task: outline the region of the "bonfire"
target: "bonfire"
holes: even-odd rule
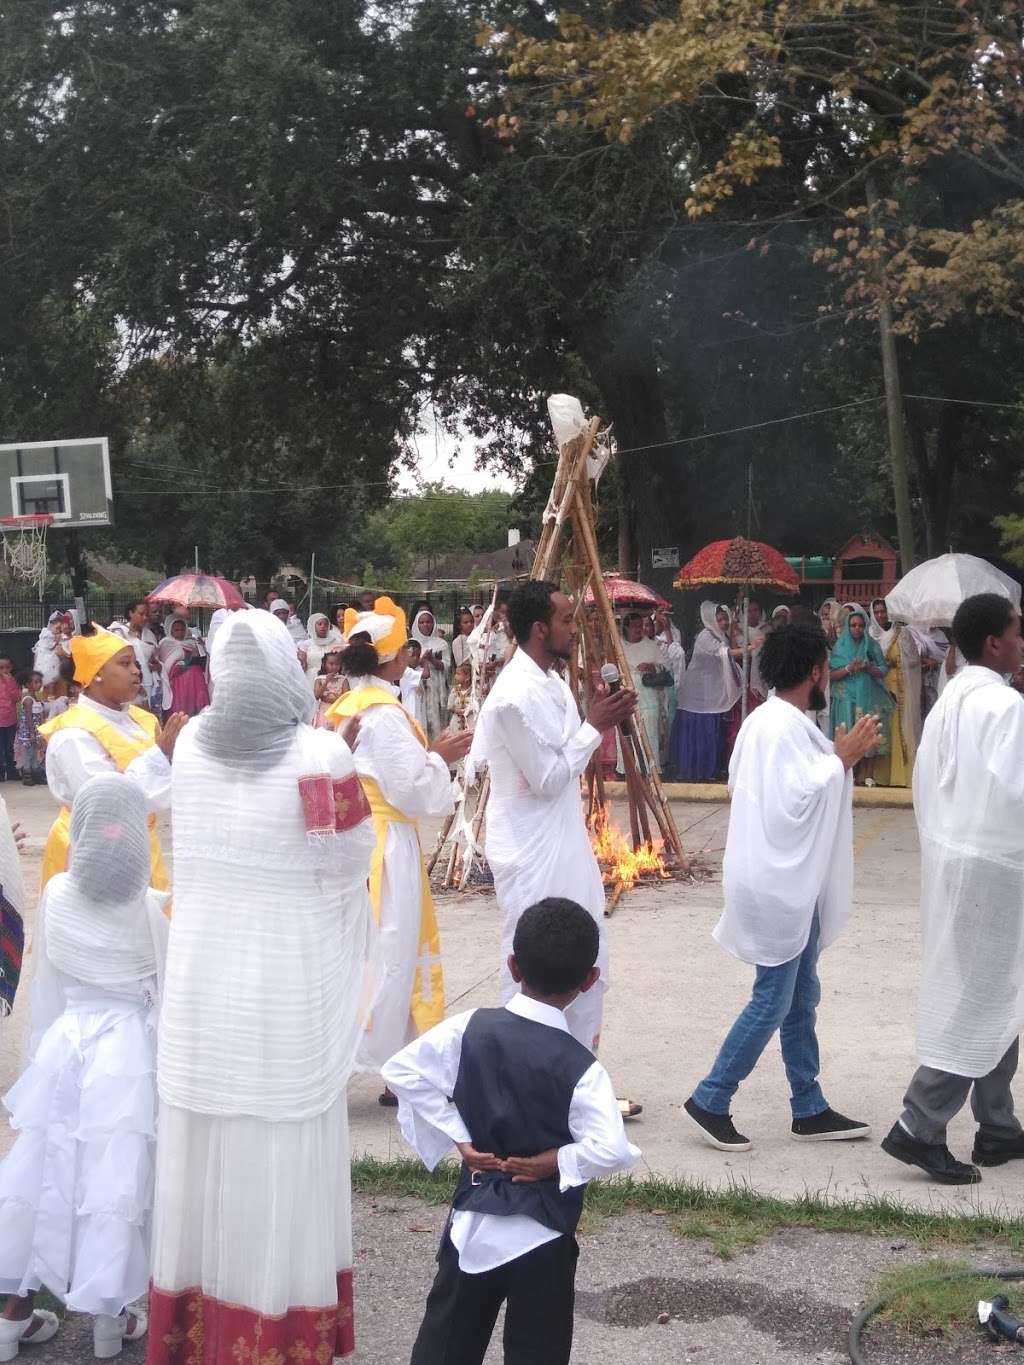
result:
[[[672,878],[664,857],[664,846],[660,840],[641,845],[635,850],[626,835],[608,821],[607,810],[602,810],[596,815],[591,833],[591,843],[602,872],[604,883],[612,892],[605,914],[612,914],[623,893],[630,890],[641,880],[667,881]]]

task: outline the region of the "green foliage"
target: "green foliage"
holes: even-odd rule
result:
[[[1024,514],[1008,514],[994,518],[994,524],[1000,535],[1002,553],[1009,562],[1024,569]],[[1019,496],[1024,497],[1024,485],[1020,485],[1017,491]]]
[[[413,562],[428,555],[439,558],[446,555],[493,551],[506,545],[512,495],[497,489],[473,494],[436,482],[425,484],[419,493],[395,497],[387,506],[370,513],[350,549],[350,564],[358,564],[364,556],[378,579],[360,579],[376,587],[380,578],[389,586],[399,587],[410,578]]]
[[[977,1302],[1003,1292],[1007,1288],[1000,1280],[971,1273],[967,1263],[962,1261],[929,1260],[889,1269],[878,1278],[875,1297],[890,1299],[878,1319],[915,1336],[952,1338],[977,1333]]]
[[[888,1196],[848,1199],[810,1192],[792,1201],[760,1193],[741,1181],[718,1189],[696,1182],[623,1177],[590,1183],[585,1194],[588,1210],[609,1217],[628,1212],[644,1212],[672,1219],[680,1235],[706,1236],[713,1242],[726,1235],[735,1247],[788,1227],[827,1232],[878,1234],[911,1239],[924,1248],[943,1248],[995,1243],[1018,1255],[1024,1248],[1024,1226],[1019,1219],[988,1213],[926,1212]],[[431,1173],[412,1158],[385,1162],[365,1154],[352,1162],[353,1189],[372,1196],[412,1196],[433,1204],[445,1203],[453,1196],[459,1166],[446,1160]],[[703,1218],[705,1232],[695,1231]]]

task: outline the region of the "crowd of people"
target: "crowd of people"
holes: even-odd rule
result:
[[[563,675],[579,656],[578,608],[554,583],[528,581],[515,589],[503,614],[463,612],[449,641],[422,603],[411,614],[383,595],[301,623],[283,598],[213,620],[205,645],[174,617],[142,663],[154,625],[136,609],[121,630],[49,628],[53,653],[67,653],[80,696],[40,725],[47,781],[60,808],[47,840],[36,932],[30,1063],[5,1100],[19,1135],[0,1172],[0,1360],[56,1334],[58,1319],[35,1302],[43,1286],[94,1320],[94,1351],[103,1359],[148,1332],[151,1365],[247,1357],[328,1360],[353,1350],[353,1265],[346,1085],[354,1070],[377,1074],[407,1140],[430,1167],[455,1148],[463,1164],[411,1365],[481,1365],[502,1303],[509,1365],[566,1365],[571,1351],[575,1237],[586,1182],[637,1162],[622,1124],[642,1107],[617,1096],[596,1055],[611,972],[601,876],[585,823],[579,780],[632,716],[653,741],[717,755],[746,679],[750,712],[733,737],[719,944],[755,969],[753,995],[684,1108],[703,1140],[727,1152],[752,1145],[732,1124],[730,1102],[777,1030],[791,1092],[793,1137],[804,1142],[868,1137],[869,1125],[832,1109],[819,1083],[818,957],[839,935],[852,908],[852,774],[883,752],[885,721],[906,698],[881,686],[895,664],[880,615],[838,610],[832,641],[819,621],[776,619],[736,645],[729,613],[709,602],[688,668],[671,617],[623,619],[623,651],[638,688],[594,689],[584,719]],[[1003,680],[1021,669],[1020,617],[1003,598],[967,600],[952,626],[960,664],[925,721],[914,782],[925,863],[924,960],[916,1073],[883,1150],[944,1183],[974,1183],[981,1167],[1024,1157],[1024,1138],[1010,1096],[1024,996],[1018,967],[1024,703]],[[485,842],[500,918],[500,1006],[447,1016],[441,942],[417,821],[453,812],[457,769],[471,785],[487,773],[490,792]],[[731,684],[728,707],[663,716],[661,696],[706,667]],[[948,1153],[944,1128],[972,1091],[979,1129],[971,1166]],[[209,699],[196,714],[163,707],[164,665],[177,698],[194,651]],[[174,853],[173,910],[155,816],[170,811]],[[719,730],[679,738],[680,716],[716,716]],[[830,686],[834,734],[821,725]]]
[[[741,609],[708,600],[699,606],[700,626],[687,650],[670,608],[625,612],[622,617],[623,649],[640,692],[640,715],[661,774],[683,781],[711,782],[724,780],[743,719],[767,700],[770,691],[760,667],[761,650],[772,631],[793,621],[819,620],[829,645],[829,668],[823,686],[824,704],[812,719],[829,739],[841,724],[849,729],[864,714],[879,716],[879,735],[874,749],[857,764],[854,780],[857,785],[910,787],[924,720],[949,680],[966,665],[962,653],[950,644],[948,632],[937,627],[927,630],[890,621],[884,598],[876,598],[866,608],[828,598],[814,614],[808,607],[780,605],[767,618],[758,600],[748,600],[745,631]],[[603,755],[607,772],[613,771],[616,753]],[[1019,672],[1012,685],[1024,685]]]

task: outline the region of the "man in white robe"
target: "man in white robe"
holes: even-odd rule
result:
[[[903,1113],[881,1145],[888,1154],[945,1184],[971,1184],[982,1179],[976,1165],[993,1166],[1024,1157],[1024,1133],[1015,1115],[1010,1086],[1018,1065],[1018,1037],[1024,1018],[1024,699],[1003,681],[1020,667],[1022,652],[1020,617],[1006,598],[985,593],[962,602],[953,621],[954,642],[967,664],[951,677],[925,723],[912,785],[922,853],[922,971],[918,1005],[917,1053],[920,1064],[905,1095]],[[954,1159],[946,1144],[946,1127],[970,1095],[977,1126],[972,1166]]]
[[[818,1081],[820,1062],[815,1026],[820,993],[817,965],[819,953],[837,939],[850,910],[853,881],[852,814],[852,768],[878,741],[877,717],[864,716],[847,735],[840,729],[833,743],[824,737],[806,713],[822,708],[822,684],[828,669],[827,641],[818,625],[797,623],[771,630],[760,652],[761,674],[776,693],[748,717],[739,732],[728,773],[732,800],[723,869],[724,910],[713,935],[722,947],[756,968],[753,996],[728,1033],[711,1070],[684,1104],[684,1111],[706,1142],[722,1151],[747,1151],[752,1142],[736,1130],[728,1109],[739,1084],[749,1075],[777,1030],[791,1093],[792,1137],[799,1141],[831,1141],[868,1136],[868,1124],[841,1116],[828,1105]]]
[[[529,907],[548,897],[563,897],[581,903],[597,922],[601,939],[598,983],[565,1010],[571,1033],[586,1047],[595,1051],[600,1037],[604,993],[608,983],[608,953],[604,922],[605,896],[601,873],[589,841],[583,813],[579,780],[604,733],[629,717],[636,708],[637,694],[626,689],[595,699],[583,723],[572,693],[555,668],[575,651],[578,632],[573,601],[552,584],[531,579],[516,587],[509,602],[509,621],[519,648],[502,670],[480,711],[467,764],[467,783],[488,764],[491,782],[484,849],[493,874],[501,921],[501,997],[506,1004],[517,991],[507,966],[519,917]]]

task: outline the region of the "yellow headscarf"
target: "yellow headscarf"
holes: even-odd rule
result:
[[[382,662],[387,662],[395,658],[408,640],[405,611],[389,597],[383,596],[376,598],[372,612],[358,612],[351,607],[346,609],[344,617],[344,627],[346,642],[353,633],[367,633]]]
[[[74,679],[84,687],[90,684],[104,664],[129,646],[123,637],[108,631],[93,622],[94,634],[88,636],[82,635],[73,636],[69,645],[74,665]]]

